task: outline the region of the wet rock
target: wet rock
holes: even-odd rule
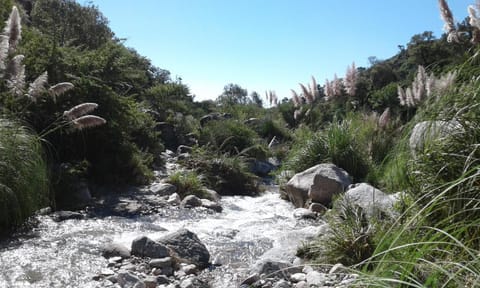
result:
[[[207,199],[201,199],[201,206],[208,209],[214,210],[215,212],[219,212],[219,213],[223,211],[223,209],[220,204],[217,203]]]
[[[84,219],[84,215],[78,212],[68,211],[55,211],[57,212],[53,213],[52,217],[54,221],[59,222],[67,220],[75,219],[77,220]]]
[[[256,160],[254,160],[250,165],[250,172],[251,172],[256,175],[261,176],[266,176],[271,172],[276,169],[276,166],[268,162]]]
[[[296,219],[314,219],[316,218],[316,214],[310,210],[308,209],[302,208],[298,208],[294,210],[293,215]]]
[[[327,211],[327,208],[323,205],[319,203],[311,203],[309,207],[309,210],[316,213],[323,214]]]
[[[216,202],[220,201],[221,197],[215,190],[209,189],[204,189],[204,197],[209,200]]]
[[[181,207],[189,208],[198,207],[202,205],[202,203],[201,199],[194,195],[187,195],[182,201],[180,205],[181,205]]]
[[[143,257],[158,258],[164,258],[169,256],[168,248],[164,245],[160,243],[154,241],[145,236],[142,236],[135,239],[132,243],[131,254],[137,256]]]
[[[186,229],[183,229],[167,235],[159,239],[158,242],[164,244],[173,251],[177,259],[184,263],[194,264],[198,267],[202,269],[208,266],[210,258],[210,254],[206,247],[199,239],[195,234]]]
[[[172,205],[180,205],[181,201],[181,199],[178,193],[172,193],[174,194],[170,195],[167,201],[167,203],[168,203]]]
[[[308,199],[310,199],[314,202],[320,203],[327,206],[331,203],[333,195],[343,192],[351,183],[350,177],[346,171],[332,164],[319,164],[304,171],[296,174],[289,180],[285,187],[287,196],[293,204],[297,207],[303,208]]]
[[[125,258],[129,258],[130,256],[130,251],[128,248],[121,244],[117,243],[110,243],[105,245],[102,249],[102,256],[106,258],[117,257]]]
[[[150,192],[159,196],[165,196],[170,195],[176,192],[177,188],[173,185],[168,183],[156,183],[149,187],[149,192]]]
[[[144,288],[146,287],[144,283],[136,276],[129,272],[121,272],[117,275],[116,280],[117,278],[117,283],[123,288]]]

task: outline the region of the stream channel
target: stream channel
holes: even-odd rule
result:
[[[262,259],[282,260],[292,262],[298,245],[318,232],[322,225],[312,220],[298,220],[293,217],[294,206],[279,197],[278,187],[269,186],[266,192],[257,197],[237,196],[225,196],[220,201],[224,212],[218,213],[202,208],[189,209],[172,206],[162,207],[158,213],[146,216],[125,217],[113,216],[94,217],[80,220],[53,221],[50,216],[37,216],[38,224],[30,231],[0,243],[0,287],[103,287],[102,282],[93,280],[94,276],[100,274],[107,266],[108,260],[101,256],[101,247],[108,243],[117,242],[130,247],[132,240],[142,234],[154,239],[166,233],[165,228],[170,232],[185,228],[195,233],[207,247],[211,255],[211,260],[223,264],[215,269],[210,269],[206,271],[211,287],[236,287],[247,276],[255,262]]]

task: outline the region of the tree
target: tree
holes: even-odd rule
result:
[[[222,94],[217,98],[217,101],[220,105],[225,106],[233,105],[238,104],[247,104],[248,102],[248,91],[237,84],[236,84],[231,83],[225,86],[224,85],[224,90]]]
[[[261,99],[259,94],[255,91],[254,91],[250,94],[251,102],[259,107],[263,107],[263,103],[262,99]]]

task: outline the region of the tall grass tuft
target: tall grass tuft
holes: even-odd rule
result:
[[[13,121],[0,118],[0,202],[3,207],[0,207],[0,234],[5,233],[19,225],[37,210],[48,204],[49,186],[47,165],[43,156],[41,144],[38,137],[30,130]]]

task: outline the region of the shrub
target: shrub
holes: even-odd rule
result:
[[[221,154],[211,151],[207,151],[208,147],[204,149],[200,148],[194,149],[190,158],[187,158],[185,165],[190,168],[195,170],[204,177],[205,183],[208,187],[213,189],[222,195],[256,195],[259,191],[258,183],[258,178],[249,171],[249,166],[247,160],[242,155],[230,156],[227,154]]]
[[[200,198],[206,198],[206,194],[204,190],[202,181],[201,181],[199,176],[196,172],[192,171],[184,172],[186,171],[178,171],[168,177],[167,182],[177,187],[177,193],[183,198],[189,195],[194,195]]]
[[[47,165],[43,156],[42,148],[38,137],[28,129],[11,120],[0,118],[0,230],[1,234],[19,225],[37,210],[49,204],[48,202],[49,192],[49,186]]]
[[[358,143],[356,138],[357,132],[356,127],[352,126],[350,121],[335,122],[328,126],[322,131],[315,133],[310,132],[307,130],[301,130],[295,140],[290,154],[285,164],[285,169],[299,172],[309,168],[317,164],[329,162],[334,164],[344,169],[358,181],[364,179],[367,175],[369,171],[370,165],[363,147]]]

